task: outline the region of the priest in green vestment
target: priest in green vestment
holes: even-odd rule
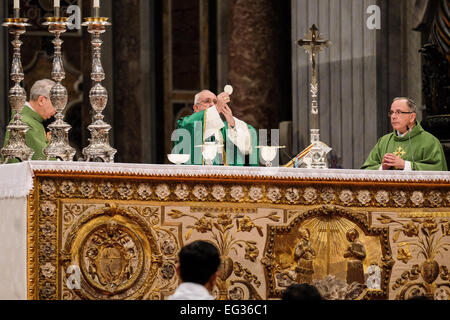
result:
[[[232,112],[227,103],[230,102],[230,95],[225,92],[217,96],[210,91],[204,90],[196,95],[193,108],[195,112],[191,115],[178,120],[177,127],[172,136],[172,141],[174,141],[174,148],[172,153],[179,154],[191,154],[190,160],[185,164],[203,165],[205,161],[202,155],[202,145],[206,142],[214,142],[221,146],[218,149],[217,155],[212,164],[216,165],[239,166],[246,165],[246,156],[248,156],[247,164],[254,166],[259,166],[259,153],[256,147],[258,142],[256,130],[250,125],[234,117]]]
[[[416,105],[413,100],[406,98],[396,98],[393,102],[389,114],[394,132],[386,135],[381,138],[371,152],[361,169],[376,170],[432,171],[446,171],[448,170],[446,161],[442,146],[439,140],[431,134],[425,131],[416,120]]]
[[[26,143],[30,148],[34,150],[34,154],[31,160],[45,160],[46,158],[42,151],[48,146],[48,141],[44,126],[43,125],[43,121],[52,117],[56,112],[50,99],[50,93],[51,89],[55,84],[54,80],[44,79],[35,82],[30,91],[30,101],[26,103],[21,113],[22,115],[22,121],[30,127],[26,134]],[[6,131],[5,140],[3,146],[7,145],[10,137],[10,133]],[[17,163],[18,159],[10,159],[7,163]],[[11,122],[12,124],[15,113],[13,111]]]

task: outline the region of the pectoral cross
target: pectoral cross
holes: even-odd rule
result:
[[[393,153],[396,156],[401,157],[406,154],[406,153],[400,145],[397,150]]]

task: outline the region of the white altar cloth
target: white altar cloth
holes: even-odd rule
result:
[[[168,177],[172,176],[189,177],[200,177],[205,176],[210,177],[235,178],[244,177],[258,179],[305,180],[329,180],[394,182],[437,181],[450,183],[450,172],[417,171],[413,172],[393,171],[349,170],[336,169],[318,170],[277,167],[240,167],[218,166],[188,166],[141,164],[128,164],[116,163],[108,164],[102,163],[68,162],[30,161],[17,164],[0,165],[0,199],[17,198],[22,198],[27,196],[33,186],[33,177],[35,172],[42,172],[91,173],[116,174],[121,175],[125,174],[143,176],[155,176]]]

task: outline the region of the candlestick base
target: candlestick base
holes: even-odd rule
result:
[[[84,148],[82,152],[84,156],[86,162],[97,162],[99,159],[106,163],[114,163],[114,157],[117,152],[117,150],[111,147],[109,143],[109,132],[112,127],[106,123],[102,121],[97,121],[97,122],[87,127],[91,133],[90,144],[88,147]]]
[[[7,18],[2,25],[8,28],[10,34],[14,35],[14,39],[12,43],[14,50],[10,76],[12,81],[16,83],[14,85],[9,92],[9,101],[12,111],[15,113],[13,122],[7,127],[7,131],[10,135],[8,143],[0,152],[4,159],[4,163],[6,163],[11,159],[17,159],[20,161],[27,161],[31,160],[34,154],[34,150],[27,146],[26,141],[26,134],[30,127],[23,122],[21,113],[24,107],[26,100],[26,93],[20,84],[24,78],[24,74],[22,66],[20,49],[22,44],[19,37],[26,32],[26,27],[31,25],[27,23],[28,19],[24,18],[20,18],[16,16],[15,18]]]
[[[27,146],[26,141],[26,134],[30,128],[26,124],[18,125],[13,124],[7,127],[7,131],[10,135],[9,141],[7,145],[1,150],[1,154],[4,160],[3,163],[4,164],[8,163],[10,159],[16,159],[20,161],[20,162],[32,160],[34,153],[33,149]]]

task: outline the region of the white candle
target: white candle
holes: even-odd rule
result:
[[[60,6],[60,0],[54,0],[54,6],[55,8],[59,8]]]
[[[20,0],[14,0],[14,9],[20,9]]]
[[[93,8],[100,8],[100,0],[93,0]]]

